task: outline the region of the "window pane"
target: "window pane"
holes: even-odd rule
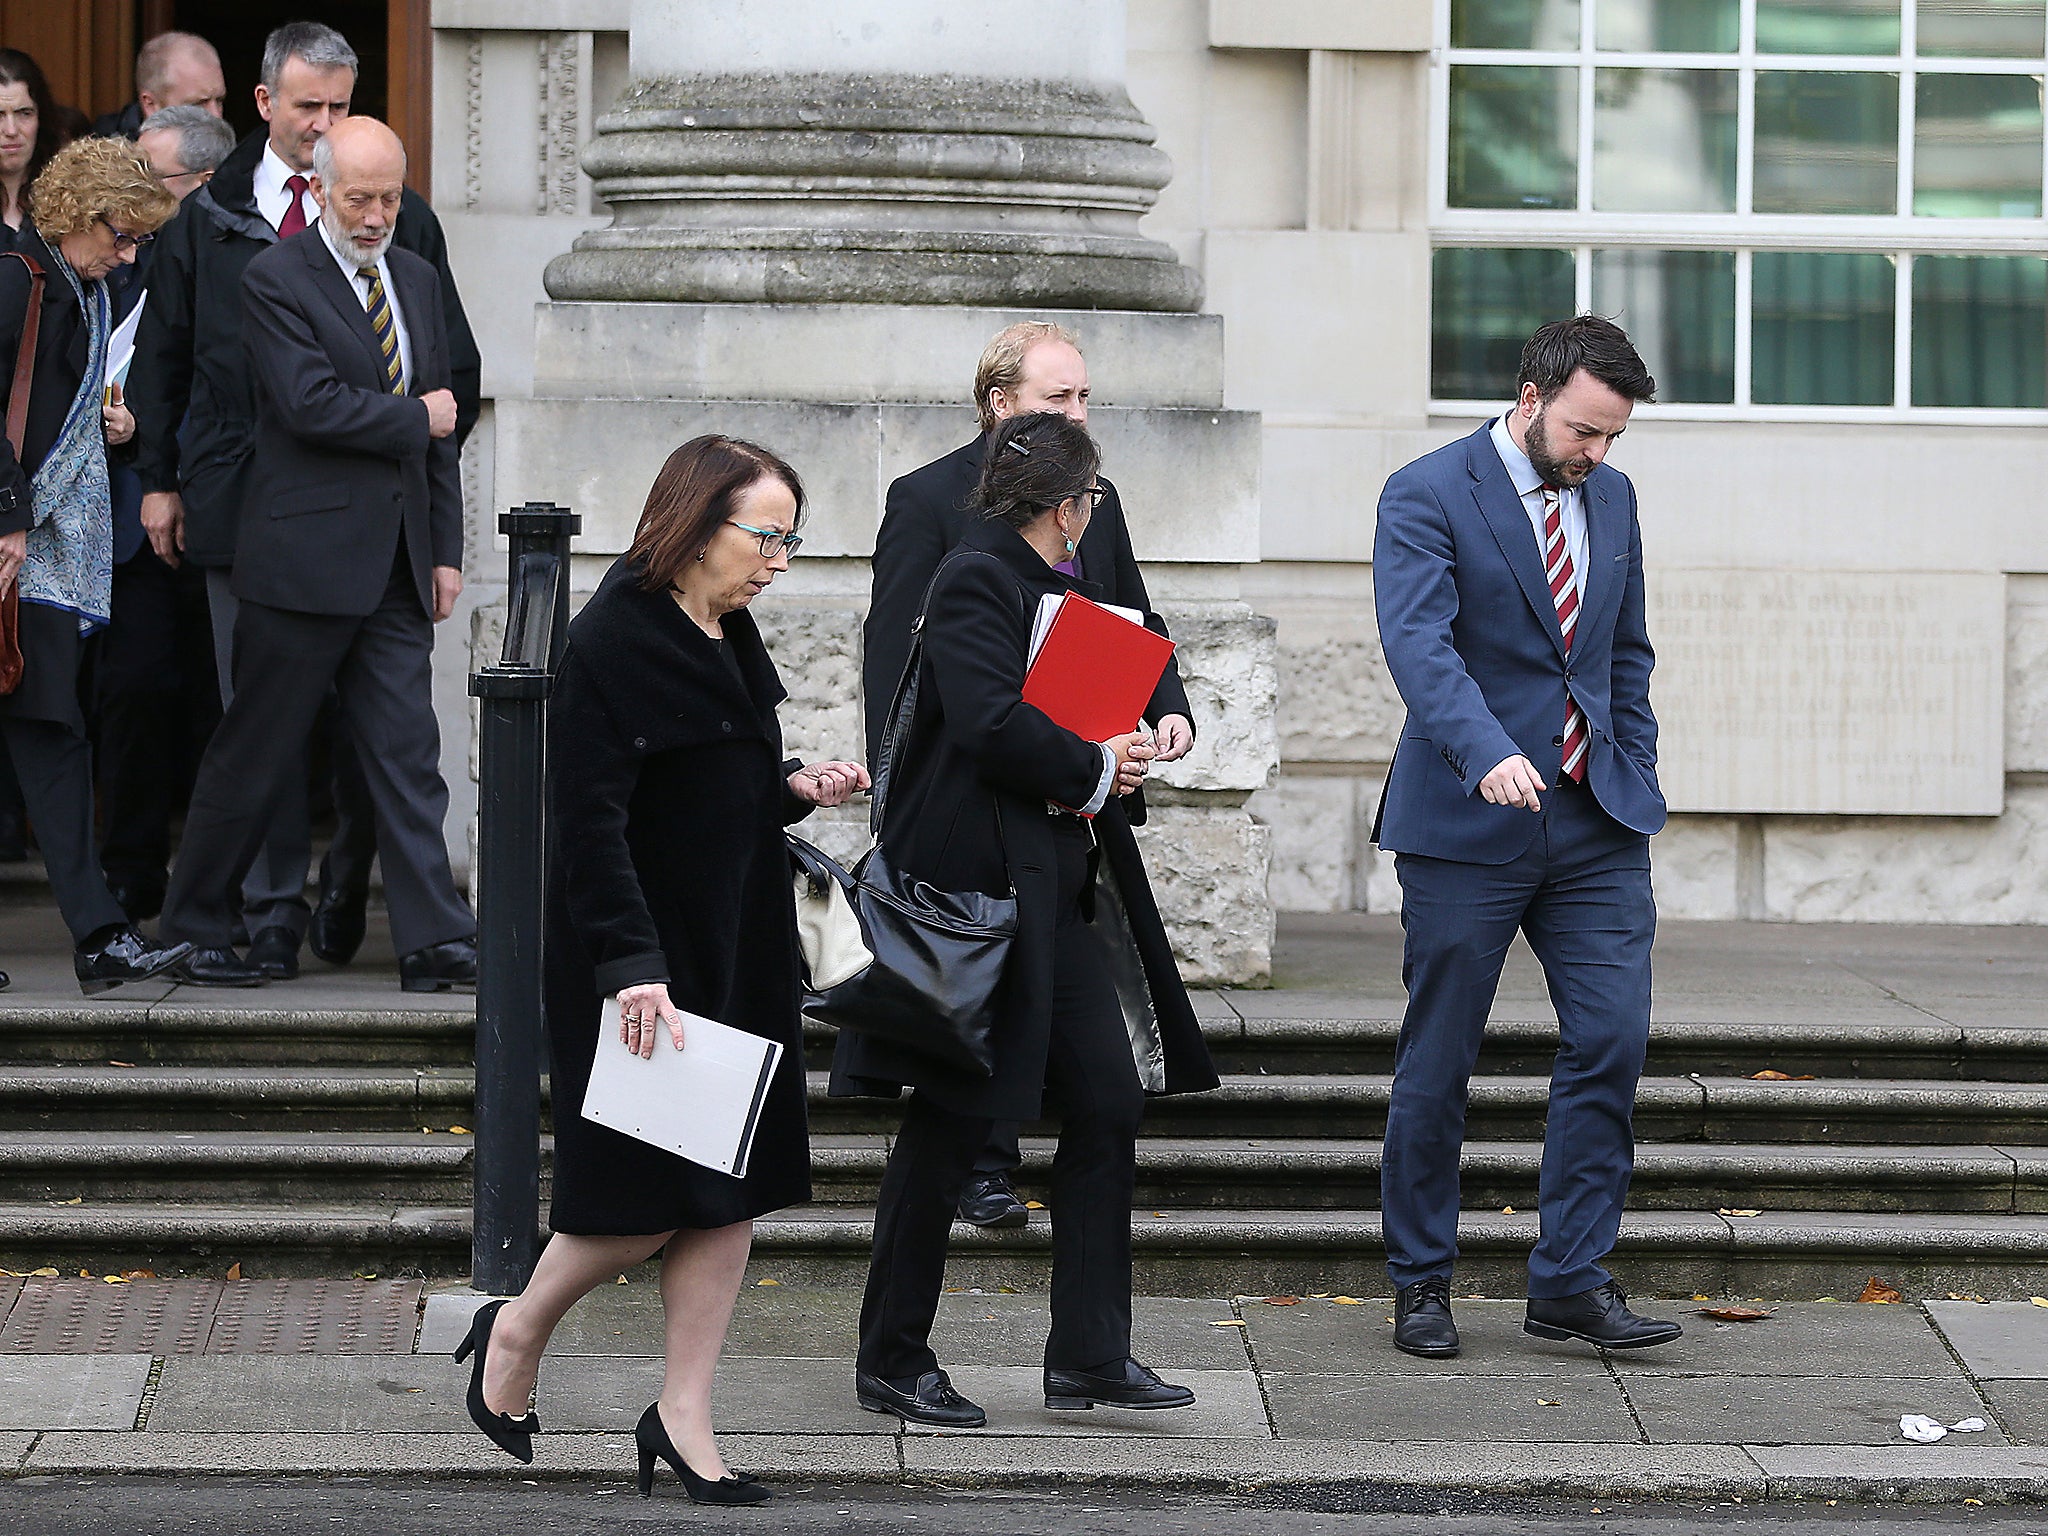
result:
[[[1919,0],[1917,29],[1919,53],[1932,56],[2042,58],[2048,38],[2048,0]]]
[[[1571,208],[1576,206],[1577,91],[1575,69],[1526,66],[1464,66],[1451,68],[1447,198],[1450,206],[1485,208]]]
[[[1508,400],[1513,396],[1521,350],[1530,335],[1542,324],[1574,313],[1575,266],[1573,253],[1567,250],[1446,248],[1434,252],[1432,311],[1432,394],[1439,399]]]
[[[1953,217],[2037,217],[2042,213],[2043,169],[2042,80],[2037,76],[1923,75],[1918,78],[1913,212],[1922,215]]]
[[[1735,257],[1731,252],[1628,250],[1595,251],[1593,258],[1593,308],[1624,326],[1657,380],[1660,401],[1726,403],[1734,401]]]
[[[1593,207],[1605,211],[1676,212],[1734,211],[1737,143],[1737,76],[1734,71],[1704,70],[1604,69],[1597,71]]]
[[[1451,0],[1451,43],[1452,47],[1563,50],[1576,51],[1580,44],[1580,0]]]
[[[1601,50],[1639,52],[1733,52],[1738,45],[1738,8],[1736,0],[1598,0],[1596,43]]]
[[[1759,404],[1828,405],[1887,405],[1893,403],[1895,280],[1893,258],[1878,254],[1757,252],[1752,261],[1752,398]]]
[[[1757,50],[1762,53],[1857,55],[1898,54],[1901,44],[1900,0],[1757,0]]]
[[[2022,256],[1919,256],[1913,262],[1913,404],[1935,406],[2040,408],[2048,404],[2048,373],[2044,373],[2044,334],[2048,334],[2048,260]]]
[[[1898,211],[1898,74],[1761,70],[1756,77],[1754,211],[1761,213],[1842,214],[1892,214]]]

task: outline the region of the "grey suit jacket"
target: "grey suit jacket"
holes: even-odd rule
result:
[[[337,266],[316,224],[252,259],[243,280],[244,337],[257,399],[257,429],[247,494],[241,507],[232,583],[239,598],[297,612],[363,616],[376,610],[390,581],[401,533],[422,609],[432,615],[432,566],[462,564],[462,514],[456,440],[429,438],[427,410],[416,397],[450,385],[451,373],[438,276],[429,262],[394,246],[385,257],[410,340],[412,363],[407,396],[392,395],[385,386],[377,340],[361,300]]]

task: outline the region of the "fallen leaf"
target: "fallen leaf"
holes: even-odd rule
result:
[[[119,1274],[109,1274],[100,1277],[104,1283],[113,1284],[124,1284],[129,1283],[126,1276]]]
[[[1245,1328],[1249,1326],[1242,1320],[1215,1320],[1208,1325],[1230,1328]]]
[[[471,1134],[469,1128],[461,1125],[451,1125],[448,1129],[448,1134],[465,1135]]]
[[[360,1281],[372,1281],[378,1278],[377,1273],[372,1271],[354,1271],[353,1278]]]
[[[238,1261],[232,1264],[226,1273],[225,1279],[229,1281],[240,1281],[243,1277],[241,1265]]]
[[[626,1274],[621,1274],[616,1277],[615,1282],[616,1285],[626,1285],[630,1284],[629,1278]]]
[[[1046,1209],[1045,1205],[1041,1202],[1036,1200],[1029,1200],[1025,1202],[1026,1210],[1042,1210]]]
[[[762,1278],[756,1282],[756,1286],[769,1287],[779,1286],[781,1282],[773,1278]]]
[[[420,1133],[424,1135],[431,1135],[435,1133],[431,1126],[420,1126]]]
[[[154,1270],[144,1268],[124,1271],[124,1278],[131,1281],[142,1279],[154,1279],[159,1278]]]
[[[136,1063],[114,1060],[110,1060],[108,1064],[114,1067],[132,1069],[135,1067]]]
[[[74,1198],[53,1203],[63,1206],[76,1206],[84,1204],[83,1197],[74,1197]]]
[[[1985,1305],[1989,1304],[1986,1298],[1973,1293],[1964,1293],[1950,1292],[1946,1294],[1946,1299],[1957,1302],[1968,1302]]]
[[[1757,1217],[1763,1214],[1762,1209],[1752,1208],[1721,1208],[1717,1213],[1724,1217],[1749,1218]]]
[[[1874,1303],[1881,1304],[1900,1303],[1903,1299],[1902,1293],[1896,1288],[1882,1281],[1872,1274],[1862,1292],[1856,1299],[1860,1303]],[[2041,1301],[2039,1305],[2048,1306],[2048,1301]]]
[[[78,1273],[78,1278],[85,1279],[90,1279],[94,1278],[90,1271],[86,1269],[81,1269]]]
[[[1360,1299],[1345,1295],[1339,1295],[1329,1298],[1333,1304],[1352,1306],[1365,1304]]]
[[[1536,1406],[1561,1406],[1561,1400],[1556,1400],[1536,1399]]]
[[[1276,1295],[1263,1298],[1265,1304],[1273,1306],[1295,1306],[1301,1304],[1301,1297],[1292,1295]]]
[[[1515,1214],[1514,1208],[1510,1205],[1502,1208],[1502,1214],[1509,1215]]]
[[[1968,1497],[1962,1501],[1965,1506],[1971,1506],[1982,1507],[1983,1502],[1980,1498]]]
[[[1771,1081],[1812,1081],[1816,1079],[1813,1074],[1788,1074],[1778,1070],[1766,1069],[1750,1075],[1752,1080]]]
[[[59,1271],[54,1267],[44,1266],[28,1272],[30,1277],[58,1277]]]
[[[1168,1213],[1161,1211],[1153,1211],[1152,1216],[1156,1219],[1164,1219]]]
[[[2031,1296],[2029,1299],[2032,1305],[2043,1307],[2048,1307],[2048,1298],[2044,1298],[2039,1296]]]
[[[1694,1309],[1698,1315],[1716,1320],[1732,1322],[1755,1322],[1771,1317],[1776,1309],[1763,1309],[1741,1306],[1720,1306]]]

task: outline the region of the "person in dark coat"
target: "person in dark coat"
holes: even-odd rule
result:
[[[1055,412],[1085,426],[1090,392],[1088,369],[1075,335],[1055,323],[1025,320],[1008,326],[989,341],[977,365],[972,391],[982,433],[971,442],[891,482],[873,554],[871,599],[863,636],[863,678],[869,764],[874,765],[887,710],[910,648],[911,628],[939,563],[979,520],[975,501],[989,434],[1005,419],[1034,412]],[[1056,570],[1096,582],[1106,603],[1139,611],[1163,635],[1167,629],[1153,612],[1115,485],[1098,476],[1103,492],[1073,555],[1057,563]],[[1012,1175],[1020,1161],[1017,1124],[998,1122],[958,1203],[961,1218],[986,1227],[1024,1225],[1028,1210],[1013,1188]],[[1170,660],[1145,713],[1157,730],[1158,763],[1172,763],[1192,748],[1195,735],[1192,713],[1176,662]],[[1146,822],[1141,790],[1124,800],[1125,815],[1133,827]]]
[[[667,1367],[661,1396],[637,1426],[643,1493],[656,1457],[668,1460],[696,1502],[751,1503],[768,1496],[761,1484],[726,1472],[710,1423],[710,1385],[749,1250],[753,1218],[810,1198],[796,921],[785,826],[868,785],[861,764],[785,762],[775,706],[787,696],[746,605],[787,568],[804,496],[795,471],[765,448],[707,435],[672,452],[650,492],[635,539],[572,624],[550,712],[550,868],[544,950],[555,1147],[551,1238],[521,1296],[478,1313],[470,1413],[487,1436],[527,1460],[536,1423],[526,1411],[545,1344],[571,1305],[626,1267],[661,1253]],[[623,1040],[641,1055],[689,1047],[685,1011],[782,1043],[744,1178],[701,1167],[581,1117],[606,996],[620,998]]]
[[[1068,591],[1095,598],[1100,587],[1057,570],[1085,530],[1100,456],[1084,428],[1057,414],[1037,414],[1005,420],[990,437],[979,496],[986,515],[940,568],[923,618],[919,699],[906,733],[886,746],[882,845],[905,875],[943,889],[1015,894],[1020,916],[993,1031],[994,1069],[981,1078],[911,1050],[842,1031],[834,1054],[834,1094],[913,1091],[881,1185],[857,1359],[856,1394],[862,1407],[922,1423],[973,1428],[986,1416],[952,1387],[927,1340],[943,1282],[947,1239],[960,1191],[995,1121],[1036,1119],[1049,1106],[1062,1121],[1053,1174],[1052,1326],[1044,1357],[1047,1406],[1184,1407],[1194,1394],[1164,1382],[1130,1356],[1131,1234],[1136,1138],[1146,1094],[1203,1091],[1218,1081],[1177,971],[1119,797],[1137,789],[1154,752],[1142,730],[1097,743],[1066,730],[1021,698],[1031,626],[1043,595]]]
[[[80,702],[79,674],[87,637],[106,624],[110,610],[113,536],[107,453],[131,439],[135,426],[117,387],[102,401],[113,316],[105,279],[150,238],[175,205],[133,147],[123,142],[94,139],[70,145],[51,159],[31,190],[32,218],[13,251],[0,258],[0,387],[12,405],[14,372],[25,335],[35,267],[43,273],[41,309],[19,455],[0,438],[0,593],[19,582],[19,636],[23,667],[19,685],[0,700],[0,727],[38,833],[54,895],[74,943],[75,975],[88,994],[157,974],[186,958],[188,946],[160,946],[132,926],[110,892],[96,856],[91,759]]]
[[[139,327],[129,391],[137,421],[137,467],[144,488],[140,518],[157,556],[173,568],[185,560],[204,568],[224,706],[232,692],[232,639],[237,601],[230,580],[258,417],[243,319],[242,278],[251,260],[318,219],[310,186],[313,146],[349,109],[357,78],[357,56],[342,35],[317,22],[292,22],[275,29],[266,41],[256,100],[266,126],[245,139],[170,221],[153,255],[149,300]],[[374,845],[360,772],[338,779],[337,857],[322,867],[320,912],[310,912],[303,896],[311,853],[303,788],[279,805],[266,845],[243,890],[242,915],[252,941],[251,965],[273,980],[298,975],[300,947],[310,928],[321,958],[347,960],[361,941],[361,912]],[[443,231],[427,202],[408,187],[403,194],[393,243],[434,266],[447,340],[458,449],[480,411],[480,356],[456,288]],[[330,891],[348,913],[346,940],[322,943]]]

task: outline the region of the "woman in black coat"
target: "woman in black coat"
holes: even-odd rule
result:
[[[106,278],[134,257],[177,204],[127,141],[88,139],[66,146],[51,159],[31,188],[31,215],[12,251],[0,256],[0,401],[13,406],[13,376],[26,331],[36,267],[43,276],[38,331],[19,451],[0,441],[0,593],[19,584],[19,638],[24,665],[18,687],[0,699],[0,727],[40,842],[53,893],[73,940],[75,976],[87,994],[158,974],[186,956],[189,945],[159,946],[132,926],[110,892],[96,852],[91,764],[79,694],[79,675],[86,639],[110,618],[113,520],[107,454],[130,440],[135,425],[117,389],[102,403],[112,312]]]
[[[749,1250],[752,1218],[810,1198],[795,908],[784,826],[867,785],[859,764],[784,762],[775,706],[786,696],[746,605],[784,571],[797,546],[803,492],[794,471],[764,448],[710,435],[676,449],[652,486],[635,540],[573,622],[550,712],[550,859],[545,951],[554,1135],[553,1235],[521,1296],[482,1308],[461,1354],[476,1351],[469,1401],[471,1416],[496,1443],[526,1461],[537,1424],[527,1410],[545,1342],[574,1302],[627,1267],[661,1252],[666,1368],[662,1397],[643,1414],[637,1432],[643,1494],[657,1456],[669,1461],[696,1502],[751,1503],[768,1496],[759,1482],[727,1473],[711,1427],[710,1385]],[[782,1043],[744,1178],[706,1169],[581,1117],[605,997],[619,997],[623,1042],[641,1056],[688,1046],[683,1010]]]
[[[1015,891],[1020,918],[993,1032],[993,1075],[979,1078],[908,1050],[842,1033],[834,1062],[834,1093],[913,1091],[881,1185],[855,1381],[861,1406],[917,1422],[972,1428],[986,1416],[952,1388],[927,1341],[943,1281],[946,1241],[959,1192],[995,1120],[1035,1120],[1048,1100],[1062,1122],[1053,1175],[1052,1327],[1044,1357],[1047,1406],[1173,1408],[1194,1400],[1130,1357],[1131,1215],[1137,1133],[1146,1094],[1200,1091],[1217,1083],[1117,797],[1139,788],[1153,749],[1142,732],[1094,743],[1062,728],[1021,698],[1032,621],[1045,594],[1101,590],[1054,568],[1079,542],[1094,500],[1099,455],[1085,428],[1057,414],[1006,419],[990,437],[978,496],[985,515],[941,565],[925,605],[919,703],[904,735],[887,750],[883,846],[906,874],[946,890]]]

